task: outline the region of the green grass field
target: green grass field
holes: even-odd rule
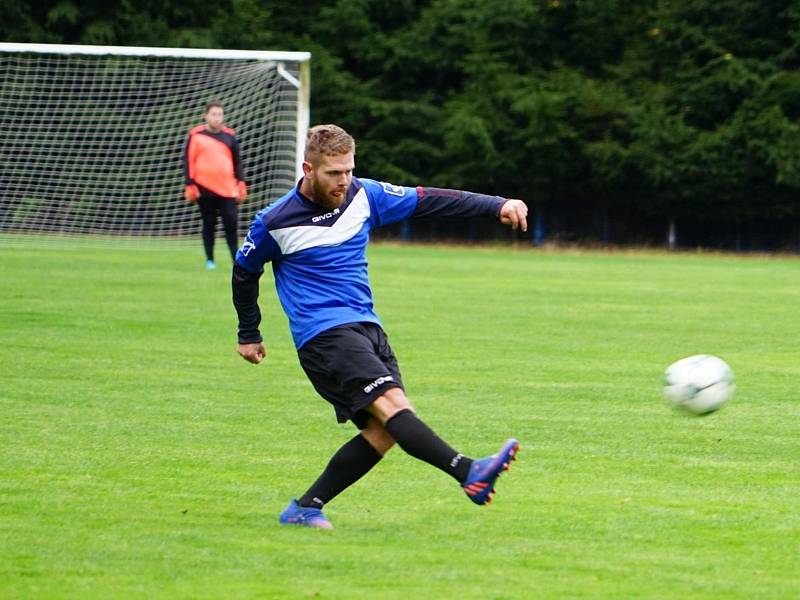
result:
[[[697,254],[553,252],[489,248],[373,246],[369,253],[376,303],[402,367],[409,396],[423,419],[459,450],[474,457],[492,453],[507,436],[518,436],[524,448],[490,507],[474,507],[450,478],[394,449],[369,475],[325,508],[336,529],[331,532],[278,526],[277,514],[316,477],[332,452],[355,433],[351,426],[336,426],[330,407],[315,395],[299,366],[268,275],[261,282],[268,359],[254,367],[235,353],[235,323],[225,256],[217,272],[205,272],[199,242],[196,248],[160,251],[0,248],[0,598],[798,598],[800,590],[800,259],[789,257],[745,257]],[[722,411],[704,418],[684,417],[663,405],[660,386],[663,369],[672,361],[695,352],[721,355],[737,372],[738,394]]]

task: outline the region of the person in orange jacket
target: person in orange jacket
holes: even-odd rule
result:
[[[197,203],[202,217],[202,238],[206,256],[208,269],[215,269],[214,254],[215,231],[218,215],[222,218],[225,237],[231,255],[234,259],[238,246],[238,214],[237,205],[246,199],[247,189],[238,142],[234,131],[224,125],[224,107],[218,100],[207,103],[203,117],[205,123],[190,130],[183,157],[185,178],[184,196],[187,203]]]

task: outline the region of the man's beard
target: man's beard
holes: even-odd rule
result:
[[[337,198],[332,196],[314,182],[312,185],[312,189],[314,194],[314,198],[315,202],[325,209],[330,210],[340,207],[343,203],[346,190],[342,190],[342,195]]]

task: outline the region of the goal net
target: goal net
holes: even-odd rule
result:
[[[248,185],[248,200],[239,207],[240,229],[246,229],[255,212],[293,187],[300,172],[305,133],[308,127],[309,75],[310,53],[20,44],[2,44],[0,53],[0,245],[18,244],[60,242],[139,247],[151,245],[154,240],[198,241],[201,224],[198,208],[184,203],[182,156],[190,128],[201,123],[205,104],[214,98],[223,102],[226,124],[236,131]]]

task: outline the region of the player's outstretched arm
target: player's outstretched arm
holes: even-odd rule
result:
[[[528,210],[527,206],[522,200],[514,199],[510,199],[505,202],[500,209],[499,218],[500,222],[505,225],[510,225],[514,230],[519,229],[524,232],[527,231],[527,218]]]
[[[522,200],[493,196],[472,192],[448,189],[425,187],[417,187],[416,192],[416,205],[411,216],[416,217],[461,218],[469,218],[483,216],[491,216],[499,219],[503,224],[510,225],[515,229],[527,230],[527,206]],[[381,224],[397,221],[391,218]],[[396,195],[389,191],[385,196]]]
[[[263,342],[258,342],[254,343],[244,343],[246,344],[239,343],[237,347],[237,352],[246,360],[254,364],[258,364],[264,359],[266,354]]]

